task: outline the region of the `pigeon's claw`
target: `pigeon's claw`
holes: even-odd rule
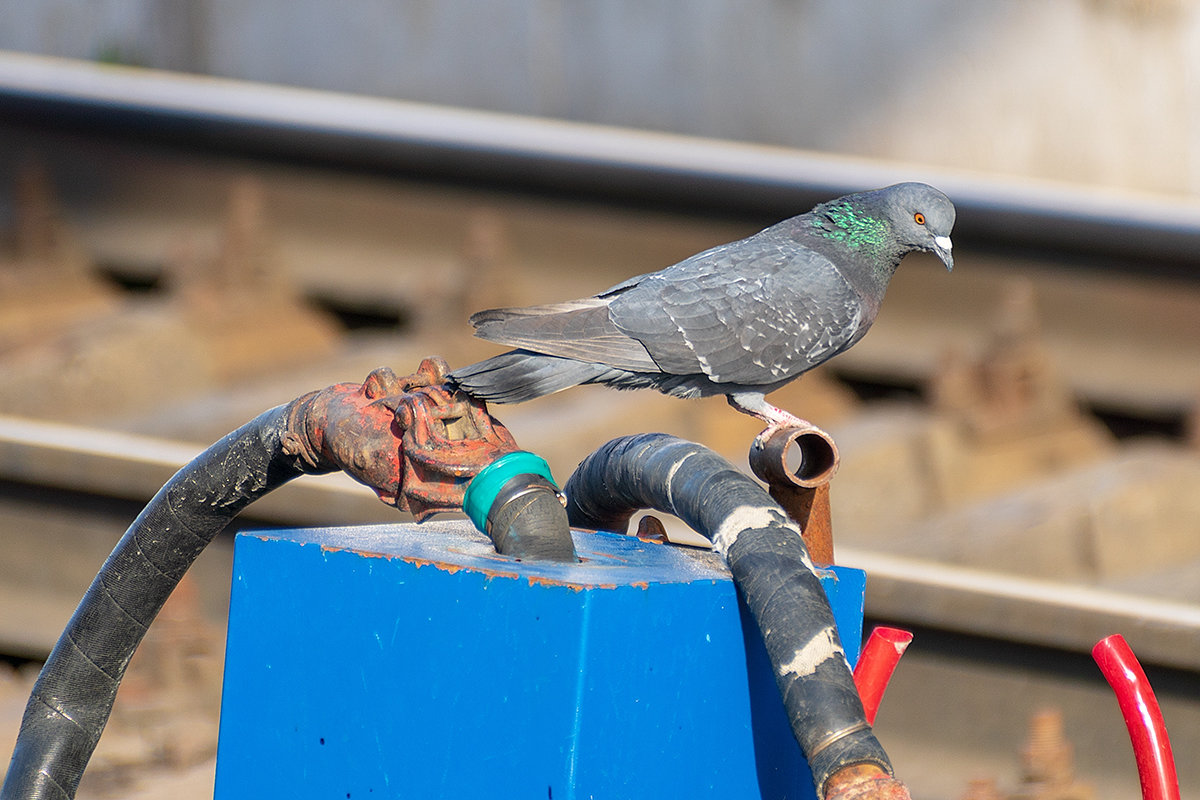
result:
[[[809,425],[806,421],[767,402],[763,394],[755,392],[741,392],[727,395],[727,401],[734,408],[741,412],[755,417],[767,423],[772,428],[778,428]]]

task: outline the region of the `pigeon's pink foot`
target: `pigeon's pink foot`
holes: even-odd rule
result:
[[[755,417],[767,423],[770,431],[786,427],[810,427],[811,423],[767,402],[763,393],[744,392],[727,395],[728,403],[734,408],[741,412]]]

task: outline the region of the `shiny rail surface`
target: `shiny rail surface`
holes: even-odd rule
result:
[[[1160,198],[1074,186],[970,175],[920,166],[825,155],[806,151],[261,84],[12,53],[0,52],[0,101],[6,121],[79,128],[242,154],[496,184],[558,194],[659,204],[731,215],[789,214],[830,196],[915,178],[933,183],[954,198],[960,214],[955,238],[980,246],[1105,257],[1128,269],[1151,270],[1200,280],[1200,204],[1183,198]]]
[[[1080,586],[947,565],[849,547],[838,547],[839,563],[866,570],[870,576],[866,609],[868,616],[896,622],[1087,653],[1099,638],[1120,630],[1138,642],[1139,656],[1149,663],[1200,672],[1200,607]],[[0,416],[0,479],[136,501],[148,500],[173,473],[204,448],[155,438]],[[377,502],[370,491],[343,476],[301,479],[256,503],[248,512],[256,521],[289,525],[348,524],[408,519]]]

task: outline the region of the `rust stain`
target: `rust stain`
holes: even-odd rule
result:
[[[361,550],[351,547],[345,547],[325,544],[321,544],[320,549],[324,552],[328,553],[341,552],[347,552],[361,557],[376,558],[380,558],[390,560],[395,557],[394,555],[382,553]]]
[[[649,542],[665,544],[669,542],[664,526],[660,519],[652,515],[645,515],[639,522],[636,534],[637,538],[644,542]]]
[[[429,566],[448,574],[454,574],[465,570],[481,574],[486,580],[499,579],[519,580],[523,576],[512,570],[494,569],[481,566],[477,564],[469,565],[449,563],[418,557],[376,552],[328,544],[320,544],[321,551],[327,553],[347,552],[361,557],[400,561],[418,568]],[[623,585],[647,591],[651,583],[647,580],[639,581],[628,584],[620,584],[612,582],[596,582],[576,583],[549,576],[527,575],[526,578],[530,586],[562,587],[577,592],[596,589],[607,590],[614,590]],[[502,556],[496,555],[492,560],[505,564],[513,564]],[[489,557],[466,553],[468,557],[489,559]],[[612,560],[624,562],[628,560],[612,556]],[[596,559],[581,558],[580,562],[595,561]],[[261,536],[262,540],[271,540],[269,536]]]
[[[528,581],[530,586],[541,585],[541,586],[566,588],[576,592],[595,589],[615,589],[619,587],[614,583],[593,583],[589,584],[569,583],[553,578],[538,576],[529,576]]]
[[[414,566],[418,569],[429,566],[449,574],[455,574],[462,570],[471,568],[462,565],[454,564],[443,562],[439,562],[428,559],[408,556],[400,559],[405,563]]]
[[[384,553],[356,548],[325,544],[320,544],[321,551],[329,553],[344,552],[365,558],[375,558],[387,560],[399,560],[404,563],[412,565],[419,569],[426,566],[430,566],[442,571],[452,574],[465,569],[474,569],[469,566],[436,561],[429,559],[410,556],[403,556],[392,553]],[[489,570],[478,570],[490,574]]]

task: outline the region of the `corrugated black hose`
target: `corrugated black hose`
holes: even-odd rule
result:
[[[219,441],[180,470],[154,497],[123,536],[95,578],[50,655],[35,684],[23,720],[0,800],[68,800],[72,798],[111,712],[121,678],[145,632],[178,582],[203,549],[248,504],[297,476],[334,470],[307,465],[300,457],[285,454],[283,442],[291,403],[267,412]]]
[[[673,514],[713,542],[715,549],[724,555],[735,583],[762,633],[794,734],[808,760],[819,797],[829,777],[842,768],[856,764],[875,764],[892,774],[890,761],[868,725],[835,625],[832,612],[797,526],[759,484],[703,446],[664,434],[644,434],[611,440],[583,461],[565,485],[570,524],[583,528],[624,532],[634,511],[650,508]]]

